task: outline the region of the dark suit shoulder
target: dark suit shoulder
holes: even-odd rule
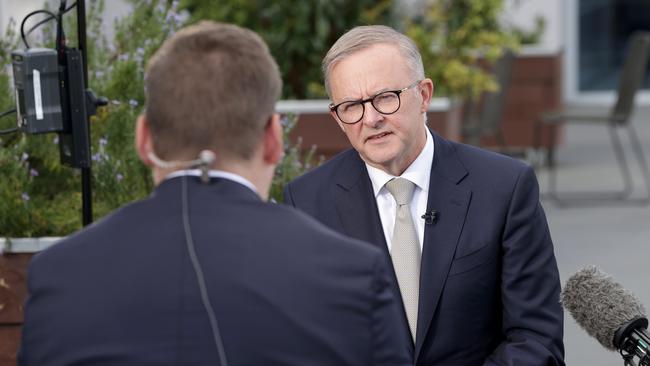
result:
[[[449,151],[443,152],[441,157],[434,157],[434,161],[439,158],[446,159],[457,159],[460,164],[467,170],[468,174],[461,184],[469,185],[473,189],[492,189],[500,186],[500,191],[507,186],[512,186],[519,180],[521,176],[534,176],[532,168],[524,162],[499,153],[460,143],[444,140]],[[436,174],[435,165],[432,173]]]
[[[296,178],[288,184],[299,189],[303,187],[309,187],[310,189],[323,183],[330,183],[333,176],[340,174],[340,170],[345,168],[347,166],[354,166],[364,162],[359,158],[358,154],[354,149],[350,148],[336,155],[318,167]]]
[[[287,235],[294,236],[294,240],[289,240],[285,243],[293,242],[300,246],[319,245],[326,244],[327,248],[333,252],[349,254],[353,256],[360,255],[369,258],[375,258],[370,261],[373,262],[379,257],[383,256],[381,250],[375,246],[363,241],[348,237],[324,225],[311,216],[290,206],[282,204],[265,204],[269,210],[268,215],[276,220],[280,219],[285,225],[277,227],[278,235],[282,232],[286,232]],[[295,237],[299,237],[303,236],[311,238],[309,243],[305,242],[298,243]],[[282,226],[287,226],[284,231]]]
[[[147,204],[142,201],[138,201],[119,208],[113,212],[108,214],[99,220],[84,228],[78,231],[73,233],[57,242],[50,247],[36,254],[31,260],[29,266],[32,273],[41,267],[44,272],[54,271],[62,275],[66,270],[72,270],[74,269],[66,265],[74,263],[84,258],[87,253],[94,251],[95,248],[105,246],[105,242],[112,242],[109,238],[114,237],[116,233],[121,233],[126,236],[135,226],[139,221],[145,219],[140,213],[142,205]]]
[[[369,181],[365,164],[354,149],[349,149],[340,153],[322,165],[288,183],[284,189],[284,202],[298,208],[309,215],[317,218],[329,226],[334,224],[322,221],[323,216],[331,218],[335,217],[334,213],[329,211],[333,210],[332,200],[343,190],[347,190],[365,179]]]
[[[482,168],[518,171],[522,169],[526,169],[529,165],[524,162],[496,152],[487,150],[474,146],[456,142],[448,141],[447,142],[455,151],[462,164],[469,170]]]

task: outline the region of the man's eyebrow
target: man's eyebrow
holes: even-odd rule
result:
[[[348,102],[357,102],[365,99],[367,98],[360,98],[344,97],[337,104]],[[396,89],[385,88],[383,88],[373,93],[369,98],[375,97],[376,96],[387,91],[391,91]]]

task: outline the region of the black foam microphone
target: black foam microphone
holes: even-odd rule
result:
[[[584,330],[606,348],[613,351],[619,351],[623,357],[626,365],[634,365],[632,360],[635,356],[639,358],[639,365],[650,365],[650,355],[648,355],[650,344],[650,336],[647,332],[648,322],[645,309],[635,295],[594,266],[589,266],[577,272],[568,279],[561,294],[561,301],[564,307]]]

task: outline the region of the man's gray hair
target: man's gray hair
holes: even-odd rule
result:
[[[421,56],[417,47],[411,39],[403,34],[387,26],[379,25],[372,25],[370,26],[359,26],[352,29],[339,38],[329,50],[322,63],[322,69],[324,76],[325,86],[328,94],[331,98],[330,80],[329,79],[332,68],[339,62],[354,53],[365,49],[377,44],[387,44],[395,46],[405,59],[415,78],[420,79],[424,79],[424,70]]]

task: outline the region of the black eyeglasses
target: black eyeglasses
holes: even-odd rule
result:
[[[341,122],[348,124],[354,124],[362,120],[365,110],[365,104],[369,101],[377,112],[386,115],[392,114],[398,111],[401,105],[400,94],[405,91],[418,85],[421,81],[420,79],[412,84],[402,89],[385,91],[381,92],[370,98],[352,101],[345,101],[335,105],[334,104],[330,104],[329,108],[336,113]]]

